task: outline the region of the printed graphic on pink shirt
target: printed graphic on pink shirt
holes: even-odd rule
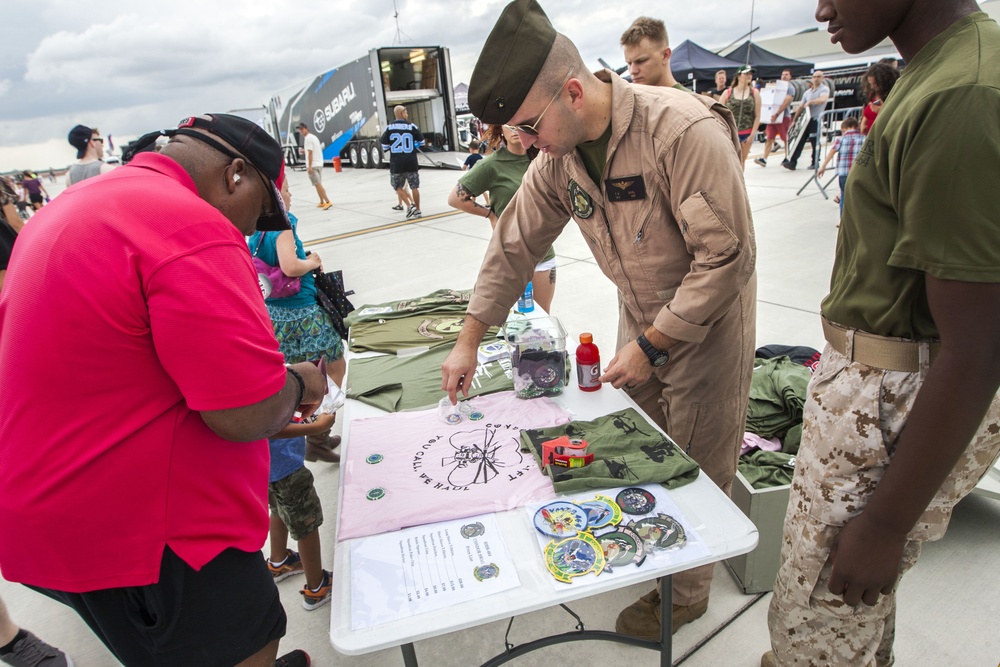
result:
[[[439,418],[437,409],[388,415],[352,421],[345,468],[343,498],[338,536],[340,540],[397,530],[401,528],[511,509],[528,503],[555,497],[551,480],[540,471],[531,454],[520,452],[520,430],[568,423],[570,416],[549,399],[520,400],[510,391],[469,399],[460,422],[448,425]]]

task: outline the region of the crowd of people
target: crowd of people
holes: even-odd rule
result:
[[[788,147],[787,128],[807,112],[815,167],[821,175],[836,155],[843,213],[830,291],[821,306],[826,346],[811,383],[777,581],[768,616],[771,647],[761,665],[892,665],[897,588],[925,542],[943,536],[952,509],[1000,455],[1000,248],[994,191],[954,178],[968,161],[987,174],[1000,167],[1000,144],[980,127],[953,122],[970,108],[998,108],[1000,29],[969,0],[918,0],[891,8],[818,0],[816,20],[836,26],[843,49],[858,53],[890,37],[908,66],[905,78],[886,62],[874,65],[863,78],[867,102],[859,119],[847,118],[822,164],[815,138],[832,93],[817,70],[797,107],[787,98],[764,119],[752,66],[702,96],[689,93],[673,78],[665,23],[641,16],[620,37],[633,84],[608,71],[590,72],[570,38],[556,30],[536,0],[509,3],[484,43],[469,86],[469,107],[488,129],[447,203],[491,223],[492,235],[458,340],[442,366],[441,387],[454,402],[472,386],[482,335],[502,322],[530,280],[538,303],[550,310],[557,280],[553,243],[570,219],[583,229],[598,265],[618,288],[619,338],[600,380],[626,392],[728,495],[742,443],[755,345],[757,252],[743,169],[760,124],[768,125],[762,167],[779,137],[790,150],[782,166],[795,170],[805,142]],[[79,124],[68,135],[79,160],[66,175],[69,188],[45,207],[48,194],[34,173],[1,184],[5,217],[0,273],[0,459],[0,531],[23,539],[0,543],[3,575],[74,609],[122,664],[304,666],[309,658],[300,650],[276,657],[287,619],[274,583],[303,573],[302,605],[312,611],[329,601],[334,583],[321,558],[322,506],[305,461],[339,462],[332,410],[319,408],[345,378],[344,342],[317,298],[314,274],[324,265],[300,240],[279,144],[250,120],[208,113],[138,140],[124,168],[106,168],[99,132]],[[390,183],[409,219],[422,216],[415,152],[424,138],[400,106],[381,140],[390,158]],[[72,665],[67,655],[13,624],[0,601],[0,661],[33,667]],[[707,564],[672,576],[673,630],[706,614],[714,568]],[[617,615],[617,632],[658,642],[661,632],[659,585]],[[54,349],[74,377],[76,408],[53,424],[51,376],[23,359],[50,359]],[[303,123],[310,177],[324,210],[330,207],[309,138]],[[27,225],[16,212],[18,200],[37,212]]]

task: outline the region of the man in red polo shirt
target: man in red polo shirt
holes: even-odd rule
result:
[[[243,237],[256,229],[285,229],[288,223],[277,190],[284,178],[281,148],[254,123],[231,115],[191,117],[174,130],[161,153],[141,153],[125,167],[75,185],[37,215],[18,240],[0,302],[0,406],[0,535],[0,567],[6,579],[25,584],[74,608],[122,663],[129,665],[271,665],[285,629],[285,614],[260,550],[267,533],[268,436],[287,424],[297,406],[319,403],[327,383],[311,363],[284,367]]]

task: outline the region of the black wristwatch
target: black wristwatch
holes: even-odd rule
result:
[[[637,337],[636,341],[649,360],[652,366],[656,367],[660,367],[666,364],[669,359],[669,355],[668,351],[660,350],[653,346],[643,334],[641,334]]]

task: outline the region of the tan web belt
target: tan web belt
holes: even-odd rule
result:
[[[919,372],[919,350],[921,343],[914,341],[879,336],[871,333],[855,330],[852,355],[847,355],[848,329],[822,318],[822,324],[825,339],[833,348],[852,361],[876,368],[893,371],[912,372]],[[930,362],[934,359],[939,351],[940,344],[935,342],[930,344]]]

